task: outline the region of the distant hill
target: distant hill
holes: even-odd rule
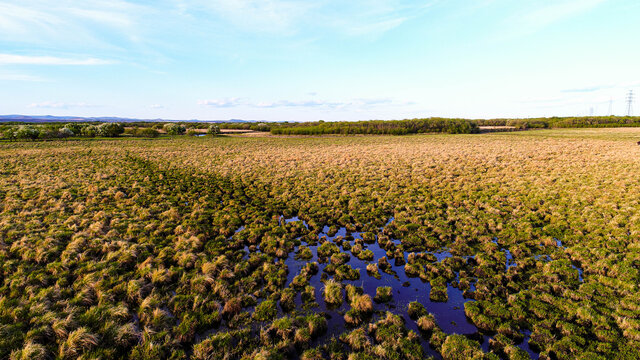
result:
[[[34,116],[28,115],[0,115],[0,122],[29,122],[34,123],[57,122],[197,122],[234,123],[243,123],[262,122],[265,120],[244,120],[240,119],[218,120],[200,120],[196,119],[186,120],[156,119],[141,119],[131,118],[109,117],[88,117],[66,116],[36,115]]]

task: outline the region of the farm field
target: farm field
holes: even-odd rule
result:
[[[523,132],[450,135],[294,137],[165,137],[153,139],[89,139],[36,142],[0,142],[0,359],[129,359],[420,359],[428,357],[450,359],[640,359],[640,128],[536,130]]]

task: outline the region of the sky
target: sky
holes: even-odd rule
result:
[[[640,2],[636,0],[346,0],[153,0],[137,1],[113,0],[0,0],[0,114],[101,116],[209,120],[246,119],[276,121],[355,120],[442,117],[478,118],[607,115],[626,115],[625,95],[632,89],[638,94],[634,114],[640,116]]]

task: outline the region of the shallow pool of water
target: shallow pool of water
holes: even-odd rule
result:
[[[477,328],[468,320],[464,312],[464,303],[475,300],[465,298],[461,290],[447,284],[448,302],[436,302],[430,300],[431,285],[417,277],[408,277],[404,270],[404,265],[397,265],[377,241],[371,244],[362,243],[363,250],[370,250],[373,254],[373,260],[360,260],[350,252],[341,247],[341,252],[349,254],[351,258],[345,263],[360,272],[359,280],[342,280],[343,285],[350,284],[363,288],[364,293],[374,297],[379,286],[390,286],[393,290],[393,299],[387,303],[373,303],[374,313],[382,314],[386,311],[399,315],[404,319],[407,328],[420,334],[416,322],[409,317],[407,311],[408,304],[413,301],[421,303],[429,313],[433,314],[439,327],[447,334],[464,334],[480,341],[484,350],[488,352],[490,336],[480,335]],[[288,269],[286,286],[290,286],[294,278],[308,262],[317,262],[320,270],[310,278],[309,283],[314,287],[317,306],[311,307],[310,311],[324,314],[328,323],[328,332],[314,341],[316,345],[327,341],[332,337],[336,337],[352,328],[345,322],[343,316],[351,308],[345,298],[341,306],[333,308],[325,304],[323,296],[324,283],[321,279],[325,273],[328,280],[334,276],[323,272],[330,259],[319,259],[317,252],[320,242],[312,244],[302,241],[301,245],[308,247],[312,254],[312,259],[296,260],[296,254],[301,246],[296,246],[284,261]],[[329,236],[329,227],[325,226],[317,238],[333,242],[339,237],[343,238],[343,244],[348,243],[352,246],[356,243],[356,239],[363,239],[360,232],[349,233],[345,228],[339,228],[335,234]],[[379,259],[386,256],[389,260],[390,268],[388,272],[381,271],[379,280],[366,272],[366,266],[371,263],[377,263]],[[421,336],[421,344],[426,354],[440,359],[440,355],[431,348],[425,338]],[[430,253],[440,262],[453,256],[448,250],[443,250]],[[534,359],[538,355],[528,347],[528,332],[523,332],[525,340],[518,346],[529,353]],[[509,250],[502,248],[506,256],[506,269],[516,265]],[[296,296],[296,307],[300,312],[304,307],[300,291]],[[282,217],[281,225],[302,220],[297,217],[287,218]],[[396,246],[402,244],[399,239],[391,239]],[[543,255],[542,260],[551,261],[548,255]],[[284,315],[280,307],[278,307],[278,316]],[[249,256],[250,249],[245,247],[246,256]],[[471,290],[475,290],[475,283],[471,283]],[[465,261],[475,256],[465,256]],[[244,229],[243,225],[236,233]],[[254,252],[260,252],[259,246]],[[403,259],[407,260],[406,252]],[[393,221],[392,217],[387,224]]]

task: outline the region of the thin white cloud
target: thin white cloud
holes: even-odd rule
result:
[[[346,28],[347,34],[357,36],[364,35],[378,35],[384,33],[393,29],[401,25],[410,18],[408,17],[399,17],[397,18],[385,19],[380,21],[368,22],[361,24],[357,24]]]
[[[78,17],[78,18],[94,22],[119,29],[129,29],[133,26],[134,22],[128,14],[115,11],[100,9],[90,9],[70,8],[69,13]]]
[[[94,58],[77,59],[71,58],[66,58],[51,56],[31,56],[8,54],[0,54],[0,65],[83,65],[81,66],[90,65],[103,65],[112,64],[112,61]]]
[[[227,99],[205,100],[199,100],[197,105],[202,105],[212,107],[220,108],[235,107],[248,104],[242,99],[240,98],[229,98]]]
[[[345,104],[339,102],[317,101],[313,100],[297,101],[281,100],[274,102],[261,102],[253,105],[253,106],[263,108],[293,107],[337,107]]]
[[[591,93],[614,89],[623,91],[640,86],[640,82],[635,82],[613,83],[593,84],[589,84],[585,86],[561,90],[562,93]]]
[[[97,105],[93,105],[81,102],[79,103],[69,103],[61,102],[45,101],[47,102],[35,103],[31,104],[27,107],[33,108],[54,109],[62,109],[81,108],[85,108],[98,107]]]
[[[43,78],[38,76],[36,76],[27,74],[13,73],[0,73],[0,80],[5,81],[13,81],[36,82],[43,82],[47,80]]]
[[[0,3],[0,34],[5,34],[0,36],[9,38],[18,35],[24,36],[38,32],[45,34],[49,31],[53,31],[55,28],[64,24],[64,20],[45,11],[39,10],[40,6],[28,6],[5,3]]]
[[[152,15],[156,10],[149,6],[139,5],[129,1],[121,0],[87,0],[80,2],[68,0],[61,0],[54,2],[43,0],[24,0],[11,2],[0,0],[0,40],[12,43],[39,45],[45,45],[59,49],[73,49],[80,45],[85,49],[108,49],[113,50],[122,49],[124,39],[134,42],[147,27],[142,26],[143,21],[150,23],[147,19],[156,19]]]
[[[334,108],[361,107],[370,107],[382,105],[411,105],[415,103],[407,101],[401,102],[396,102],[391,99],[386,98],[370,99],[364,98],[345,101],[309,100],[288,100],[268,101],[252,102],[246,99],[240,98],[230,98],[226,99],[200,100],[197,104],[217,108],[245,107],[260,108],[292,108],[296,107],[305,108]]]
[[[592,86],[594,87],[575,88],[562,90],[561,92],[566,93],[587,93],[599,91],[604,89],[608,89],[614,87],[612,86]]]
[[[158,104],[154,104],[150,105],[150,108],[155,109],[164,109],[165,107],[164,105]]]
[[[434,0],[419,4],[406,0],[354,0],[347,2],[336,0],[307,1],[297,0],[178,0],[176,7],[179,14],[197,17],[204,13],[208,13],[240,30],[252,32],[262,35],[294,35],[300,33],[302,29],[312,32],[316,30],[331,30],[351,36],[376,35],[386,32],[399,26],[409,19],[421,15],[423,11],[439,1]]]
[[[193,1],[198,7],[207,9],[217,14],[223,19],[242,29],[259,31],[265,33],[290,33],[295,32],[300,20],[308,14],[316,7],[312,2],[302,1],[276,0],[214,0],[212,1]]]
[[[406,22],[410,20],[421,16],[428,12],[434,5],[438,4],[441,0],[433,0],[417,3],[412,1],[400,0],[378,0],[374,1],[364,0],[355,0],[348,2],[333,0],[329,2],[334,10],[324,16],[320,17],[320,24],[325,23],[339,32],[352,36],[378,36],[402,25]]]
[[[541,5],[539,1],[533,3],[525,8],[523,12],[513,16],[506,21],[513,30],[511,35],[526,34],[533,33],[552,24],[591,10],[605,2],[611,0],[557,0],[552,2],[543,2],[548,5]]]

